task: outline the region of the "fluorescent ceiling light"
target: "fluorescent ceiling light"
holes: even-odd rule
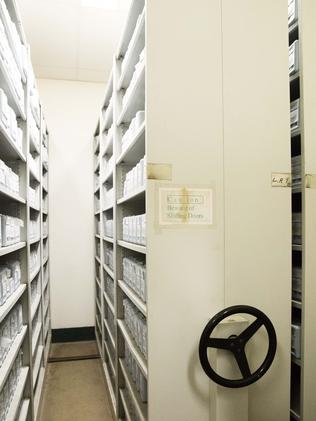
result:
[[[81,0],[81,5],[84,7],[96,8],[108,10],[115,10],[119,9],[120,4],[120,0]]]

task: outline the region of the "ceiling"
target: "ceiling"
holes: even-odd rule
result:
[[[131,0],[84,0],[103,4],[102,8],[82,6],[82,0],[17,0],[27,40],[30,45],[32,61],[36,77],[40,78],[74,80],[94,82],[107,82],[112,66],[113,55],[117,47],[127,14],[129,6]]]

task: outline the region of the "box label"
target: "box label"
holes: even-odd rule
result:
[[[291,187],[292,181],[291,174],[287,173],[272,173],[271,178],[271,186],[274,187]]]
[[[197,226],[202,225],[213,225],[213,189],[209,188],[184,187],[159,187],[159,224],[163,226],[178,225],[193,225]]]

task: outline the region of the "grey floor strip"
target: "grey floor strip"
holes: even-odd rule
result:
[[[100,359],[100,355],[96,354],[92,354],[94,355],[75,356],[63,357],[55,357],[57,358],[52,357],[48,359],[48,363],[56,363],[65,362],[78,361],[87,360]]]

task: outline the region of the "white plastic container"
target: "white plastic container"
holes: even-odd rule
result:
[[[291,339],[291,351],[294,356],[298,359],[302,358],[301,357],[301,325],[299,324],[292,324],[291,327],[292,338]]]
[[[0,90],[0,118],[3,125],[7,128],[10,126],[10,110],[8,104],[7,97],[3,90],[1,88]]]
[[[291,103],[290,110],[290,117],[291,131],[293,131],[299,128],[300,126],[300,100],[298,99]]]
[[[23,130],[18,127],[17,128],[17,134],[16,143],[18,148],[22,153],[23,149]]]
[[[139,129],[141,125],[142,125],[145,120],[145,111],[138,111],[136,114],[135,119],[136,117],[136,128]]]
[[[11,136],[15,143],[16,141],[17,143],[18,132],[17,128],[18,130],[16,115],[13,109],[11,108],[9,108],[10,112],[10,132]]]
[[[298,19],[298,1],[296,0],[288,0],[288,25],[290,25],[297,21]]]
[[[298,40],[297,40],[293,42],[289,48],[289,75],[291,75],[295,73],[299,70],[299,44]]]

